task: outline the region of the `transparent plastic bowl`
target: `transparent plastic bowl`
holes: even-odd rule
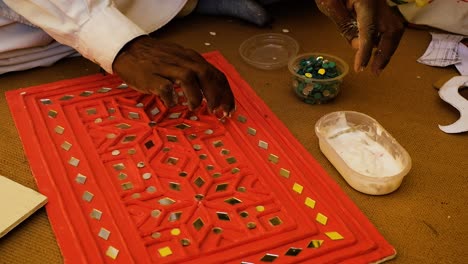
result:
[[[244,41],[239,48],[239,52],[242,58],[249,64],[257,68],[268,70],[277,69],[286,66],[291,58],[297,55],[299,48],[297,41],[287,35],[275,33],[267,33],[265,34],[256,35]]]
[[[410,157],[406,150],[374,119],[362,113],[351,111],[339,111],[330,113],[320,118],[315,125],[315,132],[319,140],[320,149],[327,158],[334,166],[347,182],[352,187],[360,192],[372,195],[382,195],[390,193],[398,189],[405,175],[410,171],[412,162]]]
[[[340,92],[343,79],[349,72],[349,67],[346,62],[338,57],[324,53],[316,52],[308,53],[301,54],[291,59],[288,64],[289,71],[292,75],[292,86],[296,95],[304,102],[310,104],[320,104],[328,102],[336,97]],[[319,57],[319,56],[330,62],[334,62],[336,69],[339,73],[336,77],[330,78],[325,75],[322,79],[314,78],[309,78],[303,75],[298,74],[298,70],[302,68],[301,61]]]

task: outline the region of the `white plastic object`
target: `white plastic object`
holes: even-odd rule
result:
[[[439,128],[443,131],[447,133],[460,133],[468,131],[468,101],[464,97],[460,95],[458,91],[464,87],[468,86],[468,76],[455,76],[445,83],[439,90],[439,95],[441,99],[450,104],[457,109],[460,113],[460,117],[457,121],[452,124],[444,126],[440,125],[439,124]]]
[[[319,140],[319,145],[322,152],[343,177],[350,186],[360,192],[372,195],[382,195],[390,193],[399,188],[403,179],[411,169],[411,159],[407,151],[374,119],[365,114],[353,111],[339,111],[327,114],[319,119],[315,126],[315,132]]]

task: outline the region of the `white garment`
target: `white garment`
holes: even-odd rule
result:
[[[423,25],[444,30],[450,32],[462,35],[468,36],[468,0],[387,0],[390,5],[396,5],[398,2],[398,8],[400,12],[408,22],[418,25]]]
[[[112,74],[112,64],[116,55],[125,44],[136,37],[147,34],[158,29],[173,19],[186,4],[187,0],[103,0],[99,1],[79,0],[3,0],[9,7],[33,24],[41,28],[49,35],[62,44],[72,47],[82,55],[98,64],[108,72]],[[3,37],[0,46],[1,51],[3,44]],[[58,49],[55,55],[61,54]],[[4,29],[1,23],[0,29]]]
[[[68,57],[77,56],[79,55],[74,49],[68,46],[59,43],[54,40],[52,43],[43,47],[27,49],[27,53],[19,55],[23,50],[16,51],[10,52],[12,53],[16,53],[17,57],[13,57],[2,59],[0,59],[0,74],[9,72],[25,70],[30,69],[41,66],[49,66],[53,64],[61,59]],[[10,53],[4,53],[0,55],[6,56],[10,55]]]
[[[46,45],[52,42],[53,40],[50,36],[40,29],[24,24],[16,22],[6,18],[0,17],[0,54],[14,50],[25,49],[31,47],[36,47]]]

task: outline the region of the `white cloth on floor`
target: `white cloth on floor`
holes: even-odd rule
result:
[[[0,38],[2,41],[0,45],[0,74],[9,72],[29,69],[40,66],[48,66],[65,57],[79,55],[73,48],[54,41],[50,36],[40,29],[8,19],[0,17]]]
[[[50,44],[39,47],[21,49],[3,53],[0,53],[0,74],[15,71],[20,71],[42,66],[49,66],[53,64],[59,60],[68,57],[79,56],[79,53],[71,47],[61,44],[53,40]]]

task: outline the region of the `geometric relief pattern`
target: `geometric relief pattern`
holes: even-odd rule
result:
[[[50,198],[46,208],[66,262],[118,263],[317,263],[330,262],[369,263],[391,258],[395,251],[266,106],[218,52],[204,55],[213,64],[225,73],[236,96],[237,110],[231,118],[219,118],[208,113],[205,103],[195,112],[189,111],[183,93],[177,87],[178,105],[168,110],[155,95],[143,95],[131,89],[114,76],[91,76],[8,92],[7,98],[39,189]]]

